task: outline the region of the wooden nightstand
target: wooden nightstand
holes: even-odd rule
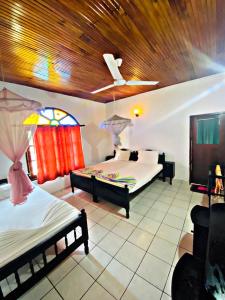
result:
[[[170,183],[172,186],[172,179],[174,178],[175,174],[175,162],[165,161],[163,169],[163,174],[164,182],[166,177],[170,178]]]

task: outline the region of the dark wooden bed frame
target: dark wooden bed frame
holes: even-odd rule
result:
[[[0,282],[5,279],[11,275],[14,275],[17,284],[16,288],[6,295],[4,295],[2,290],[0,286],[0,299],[10,300],[13,299],[18,299],[21,295],[27,291],[51,271],[59,264],[76,249],[82,244],[84,244],[84,249],[86,254],[90,253],[89,252],[88,243],[88,231],[86,214],[84,209],[82,209],[80,214],[71,222],[65,226],[59,231],[50,238],[40,243],[29,250],[17,258],[0,268]],[[28,264],[32,275],[24,281],[21,280],[21,274],[19,274],[19,269]],[[40,269],[36,271],[34,267],[35,263],[34,260],[38,258],[41,255],[43,262],[42,268],[39,264]],[[49,248],[54,249],[54,258],[49,261],[47,259],[46,252]],[[67,235],[73,231],[74,237],[74,241],[70,244],[69,244]],[[65,243],[65,249],[58,248],[57,242],[62,241],[62,239]],[[79,226],[81,229],[81,234],[78,238],[77,236],[76,230]]]
[[[129,203],[131,199],[135,196],[148,185],[161,175],[162,175],[164,182],[165,178],[163,172],[165,161],[165,154],[163,153],[159,155],[158,163],[163,164],[163,169],[153,178],[146,184],[136,191],[129,194],[129,190],[126,184],[125,187],[121,187],[117,186],[98,180],[95,176],[87,177],[70,172],[70,177],[72,192],[74,193],[75,188],[77,188],[92,194],[94,202],[98,202],[98,197],[100,197],[122,207],[126,209],[126,218],[129,218],[129,211],[130,207]],[[137,161],[138,157],[138,151],[132,151],[130,155],[130,160]],[[110,156],[111,159],[115,156]],[[150,151],[152,150],[147,150]]]

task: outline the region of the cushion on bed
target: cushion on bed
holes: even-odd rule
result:
[[[113,159],[118,160],[123,160],[128,161],[130,156],[130,151],[120,150],[121,149],[117,150],[116,151],[115,158]]]
[[[151,151],[139,150],[138,153],[138,158],[137,162],[142,163],[155,165],[158,164],[158,159],[159,155],[157,151]]]

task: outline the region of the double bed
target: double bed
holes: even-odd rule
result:
[[[16,299],[42,278],[71,253],[83,243],[85,248],[85,253],[88,253],[88,233],[86,215],[85,210],[79,211],[69,204],[57,198],[43,190],[38,186],[34,186],[34,190],[28,197],[27,201],[21,205],[13,206],[9,199],[8,188],[1,186],[0,189],[0,299]],[[14,288],[8,291],[4,287],[6,280],[13,277],[14,281]],[[27,265],[30,275],[24,280],[24,275],[20,272]],[[41,259],[43,265],[35,268],[36,262]],[[51,248],[51,259],[49,260],[47,254]]]
[[[126,217],[129,218],[129,201],[147,184],[153,181],[162,174],[163,177],[163,169],[165,161],[165,153],[159,154],[156,162],[152,164],[152,161],[138,161],[138,151],[132,151],[129,160],[115,159],[114,158],[90,167],[76,171],[70,173],[70,176],[72,192],[74,192],[75,187],[85,191],[93,195],[93,201],[97,202],[99,197],[125,208],[126,212]],[[120,180],[113,179],[118,177]]]

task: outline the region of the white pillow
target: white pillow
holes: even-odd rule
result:
[[[139,150],[138,153],[138,158],[137,162],[148,164],[150,164],[154,165],[158,164],[158,157],[159,155],[157,151],[151,151]]]
[[[116,150],[116,154],[114,159],[117,160],[123,160],[128,161],[130,156],[130,151],[122,150]]]

